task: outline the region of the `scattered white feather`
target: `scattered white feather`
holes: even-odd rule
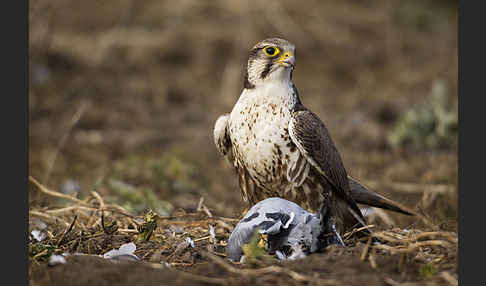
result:
[[[118,249],[113,249],[104,254],[103,257],[107,259],[116,259],[121,260],[126,259],[131,260],[135,259],[136,260],[141,260],[133,253],[136,249],[136,245],[132,242],[124,244]]]
[[[186,237],[185,241],[193,248],[195,248],[195,244],[193,240],[189,237]]]
[[[47,235],[43,232],[39,230],[32,230],[31,233],[32,237],[39,242],[43,240],[46,236]]]
[[[53,266],[61,264],[65,264],[66,262],[66,260],[64,256],[62,255],[54,255],[54,254],[50,256],[48,261],[48,265]]]
[[[209,232],[211,237],[214,238],[215,238],[215,231],[213,226],[211,225],[209,225]]]

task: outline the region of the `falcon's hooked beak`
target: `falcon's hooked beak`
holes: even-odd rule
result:
[[[295,66],[295,57],[292,52],[286,52],[281,55],[281,56],[277,61],[277,63],[279,63],[285,67],[290,67],[294,68]]]

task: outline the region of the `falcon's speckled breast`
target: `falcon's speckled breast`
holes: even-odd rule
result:
[[[288,128],[291,117],[291,110],[297,99],[296,91],[290,81],[276,81],[251,89],[245,89],[231,112],[228,122],[228,131],[232,144],[232,151],[235,158],[234,163],[240,174],[240,186],[243,185],[242,191],[244,199],[255,203],[269,196],[281,196],[293,201],[308,201],[303,197],[313,193],[320,194],[301,185],[306,178],[309,171],[309,164],[303,158],[290,138]]]

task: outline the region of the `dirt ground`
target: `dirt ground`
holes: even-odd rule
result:
[[[122,0],[115,3],[100,1],[29,1],[30,44],[29,109],[29,173],[31,180],[29,191],[29,231],[42,229],[46,237],[40,242],[30,238],[29,285],[150,285],[211,284],[357,285],[457,285],[457,131],[449,131],[457,117],[457,2],[429,0],[306,1],[304,5],[295,1],[146,1]],[[283,263],[257,260],[247,264],[232,264],[224,259],[224,245],[232,229],[247,206],[241,198],[234,172],[216,150],[212,137],[213,124],[219,115],[230,112],[241,91],[248,49],[262,39],[275,36],[288,39],[297,46],[297,62],[293,78],[303,103],[320,116],[330,131],[349,173],[372,189],[415,210],[425,217],[410,217],[383,211],[367,210],[369,222],[385,242],[383,247],[367,247],[365,242],[348,241],[346,249],[333,248],[297,261]],[[98,256],[129,242],[135,242],[137,255],[143,262],[123,261],[116,263]],[[157,213],[156,228],[148,241],[139,237],[150,209]],[[66,264],[48,266],[49,255],[70,252]],[[183,243],[188,236],[195,242],[194,248]]]

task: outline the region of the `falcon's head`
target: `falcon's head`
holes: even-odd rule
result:
[[[278,38],[269,38],[258,43],[250,50],[247,68],[247,72],[245,76],[245,88],[252,88],[269,81],[278,80],[289,81],[293,70],[295,66],[295,45],[286,40]]]

